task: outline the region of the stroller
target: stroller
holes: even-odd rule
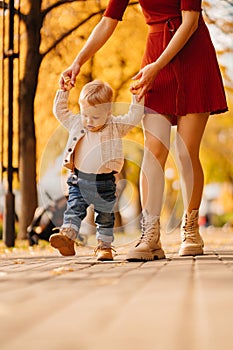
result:
[[[59,231],[59,227],[63,224],[63,214],[66,208],[67,199],[63,196],[57,200],[53,200],[47,192],[46,194],[52,203],[44,207],[38,207],[35,211],[33,219],[31,223],[27,229],[27,236],[30,246],[38,245],[40,239],[47,241],[49,241],[50,235]],[[78,234],[77,243],[83,246],[87,244],[87,236],[85,235]]]

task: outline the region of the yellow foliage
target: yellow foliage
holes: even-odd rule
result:
[[[37,143],[37,163],[38,173],[43,174],[47,166],[61,154],[64,148],[67,135],[65,130],[61,128],[53,115],[52,109],[55,93],[59,86],[58,82],[61,72],[68,67],[84,44],[91,31],[101,18],[101,14],[94,16],[81,25],[77,26],[94,13],[96,13],[107,4],[107,1],[80,1],[64,4],[54,9],[46,16],[41,33],[42,40],[40,50],[42,54],[46,52],[62,34],[74,27],[79,27],[66,38],[52,49],[44,58],[40,68],[35,104],[35,119]],[[139,70],[144,49],[147,32],[147,27],[139,6],[128,6],[124,16],[123,21],[119,23],[113,35],[105,45],[94,57],[83,66],[75,87],[70,94],[70,107],[74,112],[78,112],[79,108],[77,101],[80,90],[87,81],[97,78],[110,82],[115,91],[115,101],[123,103],[128,106],[131,97],[129,90],[131,78]],[[227,95],[230,112],[221,116],[215,116],[210,118],[202,144],[201,155],[206,177],[206,183],[213,180],[226,181],[226,176],[233,175],[233,158],[232,154],[233,146],[232,129],[233,93],[229,88]],[[141,128],[134,128],[125,139],[125,153],[128,158],[132,152],[131,146],[137,144],[136,160],[140,162],[143,149],[143,136]],[[24,59],[26,51],[26,28],[21,24],[20,70],[22,79],[24,73]],[[21,0],[21,11],[27,15],[29,9],[29,0]],[[57,3],[57,0],[42,1],[42,10],[51,5]],[[15,146],[14,159],[17,159],[18,150]],[[17,135],[17,121],[14,128]],[[117,115],[117,105],[115,111]]]
[[[113,35],[105,45],[94,57],[82,67],[82,70],[76,81],[76,87],[70,92],[69,106],[74,112],[78,112],[79,108],[77,101],[81,89],[84,83],[92,79],[97,78],[109,82],[115,91],[115,101],[120,102],[124,102],[128,108],[131,97],[129,89],[131,78],[140,68],[140,64],[144,48],[147,29],[141,11],[138,6],[134,6],[127,9],[124,16],[124,20],[120,22]],[[45,154],[50,158],[58,156],[62,151],[60,144],[60,138],[64,139],[64,145],[67,136],[65,131],[62,136],[57,132],[58,124],[53,115],[52,110],[53,102],[56,91],[59,87],[58,83],[61,72],[69,66],[85,42],[91,31],[101,18],[101,15],[97,15],[81,26],[59,44],[56,48],[46,55],[41,65],[35,102],[35,116],[37,144],[38,170],[43,173],[49,161],[45,161]],[[41,52],[45,52],[48,48],[59,36],[77,23],[82,21],[93,13],[98,11],[100,7],[99,3],[95,1],[89,1],[87,2],[80,2],[64,5],[53,11],[47,16],[42,32]],[[140,143],[143,143],[141,130],[135,131],[131,134],[135,138],[135,132],[139,134]],[[52,156],[49,156],[51,151]]]

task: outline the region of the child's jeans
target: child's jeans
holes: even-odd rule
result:
[[[88,206],[92,203],[94,205],[95,217],[95,222],[97,226],[97,231],[96,238],[101,241],[110,243],[114,240],[113,233],[114,221],[115,217],[114,212],[114,207],[116,199],[115,193],[116,189],[114,173],[106,174],[86,174],[75,169],[75,173],[73,173],[68,177],[67,182],[69,189],[69,197],[67,203],[67,208],[64,215],[62,228],[72,227],[78,234],[81,225],[81,221],[85,218]]]

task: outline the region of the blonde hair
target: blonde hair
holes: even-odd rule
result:
[[[79,101],[81,102],[85,100],[89,104],[93,106],[97,104],[110,103],[112,102],[113,96],[113,91],[111,87],[108,83],[96,79],[96,80],[90,82],[86,84],[85,84],[80,93]]]

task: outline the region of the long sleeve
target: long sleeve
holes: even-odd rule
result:
[[[132,128],[139,124],[144,114],[144,98],[142,98],[140,102],[137,101],[137,97],[136,95],[132,95],[132,100],[128,113],[123,115],[118,116],[114,118],[114,123],[116,123],[120,132],[121,132],[122,136],[126,135]]]
[[[58,90],[55,97],[53,107],[53,112],[55,116],[58,120],[66,129],[70,130],[76,118],[77,121],[78,116],[71,112],[68,108],[68,102],[69,92],[67,91]]]

